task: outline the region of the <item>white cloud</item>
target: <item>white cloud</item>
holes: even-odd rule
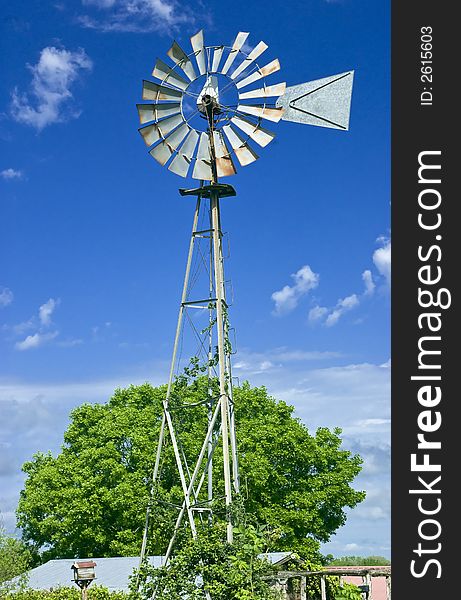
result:
[[[20,342],[16,342],[15,347],[18,350],[23,351],[38,347],[53,339],[59,334],[58,330],[53,332],[43,333],[38,332],[32,335],[27,336],[24,340]]]
[[[374,295],[377,281],[384,277],[388,285],[390,285],[391,264],[391,244],[388,238],[381,237],[377,240],[384,245],[373,252],[373,261],[379,274],[374,276],[369,268],[362,272],[362,279],[365,289],[362,295],[352,294],[338,301],[335,307],[329,308],[323,306],[317,305],[310,309],[308,316],[308,320],[310,324],[322,323],[328,327],[336,325],[340,319],[345,313],[358,306],[365,298],[369,298]],[[290,302],[289,292],[291,288],[286,289],[287,302]]]
[[[377,269],[381,275],[385,277],[388,284],[390,285],[391,281],[391,244],[390,240],[383,240],[384,245],[376,250],[373,255],[373,261]]]
[[[41,50],[39,62],[35,65],[27,65],[32,74],[31,93],[20,93],[16,88],[12,94],[11,113],[15,120],[40,130],[49,125],[78,117],[80,112],[72,108],[69,103],[72,98],[71,87],[78,79],[82,70],[91,70],[93,63],[82,48],[74,52],[50,46]]]
[[[365,287],[365,295],[369,296],[373,294],[376,286],[373,280],[373,278],[372,274],[370,270],[365,270],[362,274],[362,279],[364,283]]]
[[[335,308],[331,312],[328,316],[325,321],[325,325],[328,327],[335,325],[339,320],[343,314],[358,306],[359,300],[356,294],[351,295],[339,300]]]
[[[280,290],[273,293],[271,297],[275,304],[274,314],[278,315],[285,314],[296,308],[301,297],[305,295],[312,289],[317,288],[319,281],[319,275],[313,272],[309,265],[304,265],[295,273],[291,275],[295,282],[293,286],[286,285]]]
[[[82,4],[89,8],[95,8],[100,14],[96,17],[86,14],[79,17],[80,24],[85,27],[100,30],[104,32],[115,31],[136,32],[165,31],[169,32],[175,29],[179,24],[194,23],[193,11],[187,6],[174,0],[82,0]]]
[[[308,317],[309,322],[314,323],[323,320],[323,319],[328,312],[328,308],[317,305],[312,308],[309,312]]]
[[[308,319],[311,324],[314,324],[322,321],[325,326],[330,327],[336,325],[343,314],[351,310],[360,304],[359,298],[355,293],[342,299],[339,299],[335,307],[330,309],[318,305],[313,307],[308,314]]]
[[[19,170],[16,170],[12,168],[8,168],[1,171],[0,174],[1,177],[6,180],[22,179],[23,175],[23,172]]]
[[[60,303],[60,299],[49,298],[45,303],[40,306],[38,312],[39,324],[35,315],[28,320],[10,328],[17,335],[21,335],[30,329],[36,329],[36,332],[28,336],[24,339],[15,343],[16,350],[24,351],[41,346],[57,337],[59,334],[58,330],[51,332],[47,331],[52,323],[52,316],[55,309]]]
[[[39,307],[39,317],[40,321],[43,326],[47,326],[51,324],[51,317],[56,307],[60,304],[60,299],[56,300],[51,297],[48,301]]]
[[[283,368],[294,363],[304,363],[313,361],[326,360],[339,357],[339,353],[327,351],[313,351],[291,350],[284,347],[269,350],[262,352],[253,352],[246,349],[243,349],[238,352],[238,358],[233,365],[233,369],[237,375],[246,377],[263,373],[270,370],[272,371]]]
[[[10,289],[6,287],[2,287],[1,289],[0,287],[0,307],[5,307],[12,303],[14,298],[14,294],[13,293]]]

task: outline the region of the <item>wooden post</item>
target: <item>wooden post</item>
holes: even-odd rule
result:
[[[367,596],[367,600],[372,600],[372,578],[370,572],[367,572],[365,576],[365,584],[369,586],[369,591]]]
[[[321,582],[320,580],[321,586],[321,600],[327,600],[326,591],[326,580],[325,575],[321,575]]]
[[[300,600],[307,600],[307,577],[301,577],[300,580]]]
[[[386,600],[391,600],[391,576],[386,576]]]

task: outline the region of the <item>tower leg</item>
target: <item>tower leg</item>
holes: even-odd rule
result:
[[[229,446],[229,385],[228,374],[226,369],[225,332],[225,310],[227,316],[227,305],[225,301],[222,248],[222,236],[220,227],[219,198],[216,192],[211,192],[211,206],[215,285],[216,289],[216,320],[219,367],[219,382],[221,406],[221,422],[224,472],[225,504],[228,509],[232,501]],[[230,515],[227,513],[227,541],[232,544],[233,538],[233,529]]]

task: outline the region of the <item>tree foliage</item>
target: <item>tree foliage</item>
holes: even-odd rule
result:
[[[22,541],[7,535],[2,525],[0,523],[0,597],[12,590],[21,589],[26,583],[26,579],[24,574],[30,565],[31,559],[30,553]]]
[[[328,563],[329,565],[336,566],[384,566],[392,564],[388,559],[382,556],[375,556],[373,555],[364,557],[362,556],[346,556],[335,558],[331,557],[332,559]]]
[[[181,600],[185,598],[192,600],[205,600],[207,591],[213,600],[275,600],[279,597],[264,578],[273,570],[271,564],[259,555],[266,550],[270,538],[265,531],[250,525],[236,527],[234,531],[234,541],[232,545],[224,541],[226,533],[224,523],[220,523],[216,526],[206,526],[199,530],[196,540],[189,538],[174,556],[167,567],[149,568],[146,564],[143,573],[143,582],[139,595],[146,600],[152,598],[154,593],[157,600]]]
[[[18,525],[22,527],[24,540],[43,552],[43,559],[60,557],[138,555],[162,414],[162,403],[166,389],[145,384],[117,390],[106,404],[84,404],[72,412],[61,453],[57,456],[39,453],[22,467],[27,476],[18,507]],[[318,550],[319,542],[325,542],[346,519],[344,508],[356,506],[364,497],[364,493],[352,489],[351,483],[360,470],[361,458],[341,448],[340,430],[318,429],[314,436],[293,414],[293,407],[270,397],[264,387],[253,388],[246,382],[234,390],[242,493],[247,512],[260,522],[282,533],[272,550],[292,550],[307,558]],[[182,449],[190,464],[195,463],[206,428],[206,406],[197,403],[207,397],[207,379],[200,378],[189,384],[183,383],[178,394],[172,396],[171,408]],[[182,495],[171,445],[166,445],[157,495],[163,502],[153,502],[149,554],[160,554],[165,551],[176,513],[167,503],[182,504]],[[217,497],[224,495],[222,480],[222,455],[218,444],[213,465]]]
[[[2,600],[81,600],[82,597],[80,589],[76,586],[71,587],[62,587],[47,591],[47,590],[24,589],[20,591],[9,593],[2,597]],[[88,589],[88,600],[135,600],[130,593],[118,592],[110,591],[103,587],[91,585]]]

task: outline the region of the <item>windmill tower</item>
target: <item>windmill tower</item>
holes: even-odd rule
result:
[[[222,448],[224,495],[225,504],[228,509],[240,489],[232,382],[230,332],[220,209],[220,199],[236,195],[235,188],[219,179],[236,173],[236,161],[243,167],[258,159],[253,142],[263,148],[276,136],[262,125],[264,121],[276,122],[283,120],[343,130],[348,130],[353,77],[352,71],[289,87],[284,83],[266,84],[266,80],[281,69],[277,58],[261,66],[256,62],[269,47],[261,41],[249,52],[245,51],[248,32],[239,32],[231,46],[204,46],[203,30],[191,37],[192,52],[186,53],[175,41],[167,53],[172,66],[158,59],[151,74],[159,83],[144,80],[142,92],[143,103],[137,105],[141,125],[139,131],[153,158],[175,174],[201,181],[198,187],[179,190],[181,195],[197,197],[166,395],[163,401],[163,414],[152,479],[152,497],[148,507],[141,551],[141,562],[146,554],[150,514],[157,484],[161,476],[161,459],[166,438],[171,442],[183,497],[182,504],[177,506],[177,518],[164,559],[168,563],[178,531],[187,520],[192,537],[196,536],[198,522],[205,518],[211,520],[214,497],[213,456],[219,441]],[[207,406],[208,422],[194,465],[189,465],[181,447],[176,420],[179,411],[171,408],[177,377],[184,324],[190,311],[197,310],[208,313],[208,326],[199,333],[194,327],[199,341],[199,348],[205,355],[202,371],[207,370],[209,381],[214,378],[220,383],[215,390],[210,382],[207,397],[202,400]],[[193,284],[193,266],[196,255],[201,254],[201,262],[207,266],[208,282],[206,293],[197,294]],[[232,518],[227,510],[227,542],[234,540]],[[197,373],[197,368],[186,367],[188,373]]]

